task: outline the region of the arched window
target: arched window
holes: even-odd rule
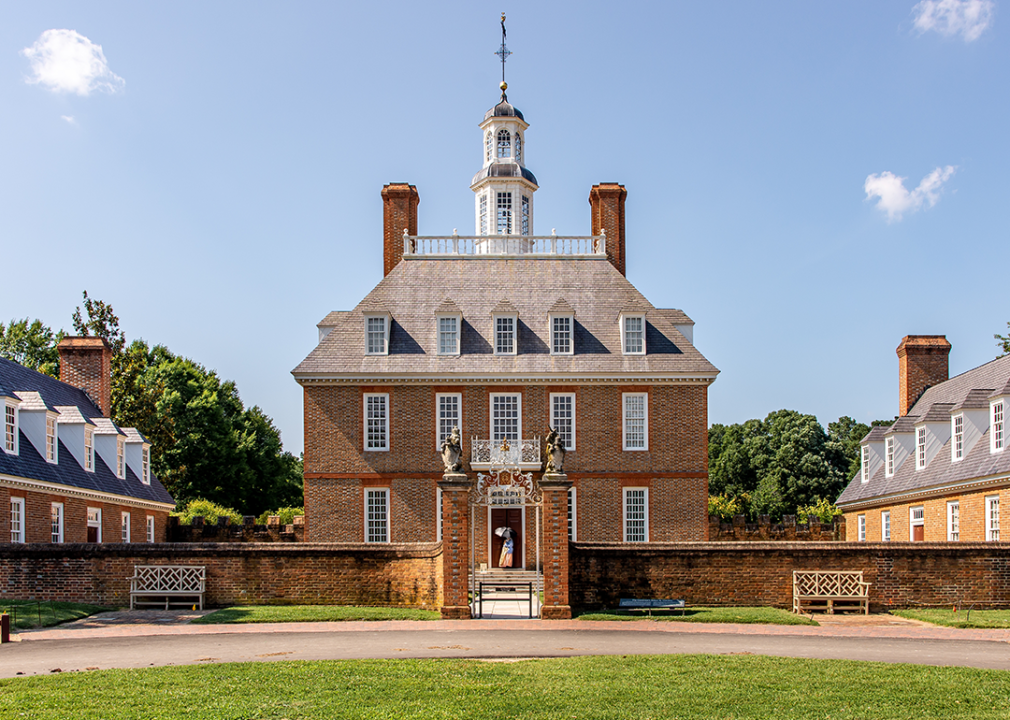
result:
[[[515,135],[515,157],[517,162],[522,162],[522,138],[518,131]]]
[[[511,136],[508,130],[503,129],[498,132],[497,139],[498,146],[497,155],[498,158],[507,158],[511,157]]]
[[[485,134],[486,157],[485,162],[489,162],[492,160],[493,144],[493,137],[492,133],[489,129]]]

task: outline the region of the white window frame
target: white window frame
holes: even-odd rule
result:
[[[909,541],[914,541],[914,528],[918,526],[924,526],[925,522],[924,518],[925,518],[924,506],[921,505],[917,506],[913,506],[909,508]],[[920,515],[918,518],[915,517],[917,510]]]
[[[97,543],[101,544],[103,541],[102,516],[102,508],[86,507],[86,527],[97,527]],[[92,513],[96,513],[96,519],[93,521],[91,517]]]
[[[146,538],[148,543],[155,543],[155,517],[151,515],[146,515]]]
[[[894,477],[895,465],[894,459],[895,451],[895,437],[892,435],[885,438],[885,477]]]
[[[390,330],[391,321],[387,314],[366,314],[364,317],[365,355],[372,356],[383,356],[388,355]],[[373,326],[374,321],[382,321],[381,329]]]
[[[482,236],[488,236],[488,197],[486,192],[482,192],[479,196],[478,202],[479,206],[479,214],[480,230],[479,234]]]
[[[125,439],[120,435],[116,437],[117,443],[116,474],[116,476],[121,479],[125,479]]]
[[[16,404],[8,403],[4,403],[4,428],[3,449],[7,454],[18,455],[19,451],[19,410]]]
[[[142,475],[141,479],[144,484],[150,485],[150,447],[145,444],[142,447]]]
[[[649,487],[625,487],[622,491],[622,511],[623,539],[625,543],[638,542],[649,542]],[[641,492],[643,501],[643,539],[631,539],[630,529],[629,525],[632,520],[628,515],[629,497],[630,492]]]
[[[1004,401],[1001,399],[992,403],[991,402],[990,417],[992,428],[990,444],[990,449],[992,453],[1002,452],[1006,444],[1005,406]]]
[[[512,155],[511,150],[512,144],[510,130],[503,128],[497,132],[497,144],[496,158],[510,158]]]
[[[952,462],[956,462],[962,460],[964,456],[964,418],[962,413],[951,417],[951,440]]]
[[[949,501],[946,503],[947,511],[947,540],[951,542],[959,541],[959,501]]]
[[[516,398],[516,438],[511,442],[521,441],[522,437],[522,393],[491,393],[489,399],[489,438],[494,442],[500,441],[503,436],[496,435],[495,428],[495,402],[497,398]]]
[[[51,502],[51,543],[64,543],[64,505],[60,502]]]
[[[513,356],[517,354],[517,316],[514,314],[495,314],[493,317],[494,335],[494,355],[511,355]],[[511,329],[503,329],[498,323],[504,323],[511,326]]]
[[[881,538],[882,542],[891,542],[891,515],[890,511],[881,511]]]
[[[510,235],[514,234],[513,194],[509,191],[495,191],[495,208],[496,212],[495,221],[495,235]]]
[[[46,458],[47,463],[58,464],[58,431],[57,416],[54,414],[46,413],[46,438],[45,442]]]
[[[857,525],[858,541],[865,542],[867,538],[866,535],[866,514],[859,514],[857,517]]]
[[[442,313],[436,315],[436,346],[437,354],[443,356],[460,356],[461,315],[454,313]],[[454,325],[454,330],[443,330],[443,320],[452,320]],[[447,336],[447,339],[451,338],[452,343],[443,343],[443,335]]]
[[[86,472],[95,472],[95,466],[94,435],[92,428],[85,426],[84,431],[84,463]]]
[[[574,317],[572,314],[564,313],[562,314],[550,314],[549,319],[550,332],[549,335],[551,341],[550,350],[552,355],[574,355]],[[568,326],[567,331],[558,329],[557,324],[558,321],[566,321]],[[567,349],[559,349],[561,338],[566,340]]]
[[[576,448],[576,394],[572,392],[555,393],[549,393],[550,413],[550,427],[557,430],[561,424],[558,420],[563,420],[568,426],[568,438],[564,438],[566,451],[574,451]],[[570,418],[560,418],[557,413],[557,407],[555,401],[560,400],[565,398],[570,399]]]
[[[869,476],[869,458],[870,450],[868,446],[864,445],[861,449],[861,482],[864,483],[868,482]]]
[[[379,488],[365,487],[364,492],[364,543],[390,543],[390,488]],[[372,501],[382,501],[381,509],[382,517],[372,515],[373,508],[379,509],[378,503]]]
[[[531,200],[530,196],[523,194],[521,197],[521,205],[520,234],[527,237],[530,233]]]
[[[568,537],[571,542],[576,542],[578,534],[577,529],[577,487],[571,486],[568,492]]]
[[[649,447],[649,398],[647,392],[626,392],[622,394],[622,449],[625,451],[648,451]],[[643,445],[631,447],[628,442],[629,430],[629,420],[635,420],[639,419],[629,417],[629,408],[628,403],[631,398],[643,398]]]
[[[25,498],[21,497],[10,497],[10,542],[13,544],[22,544],[26,542],[26,507]]]
[[[451,431],[453,426],[459,427],[460,431],[460,438],[464,437],[462,423],[462,397],[461,393],[436,393],[435,400],[435,425],[436,451],[440,452],[442,443]],[[443,401],[448,401],[455,400],[455,421],[450,421],[443,417]]]
[[[926,450],[927,432],[925,427],[918,427],[916,430],[916,469],[919,470],[925,469],[926,465]]]
[[[644,313],[626,314],[622,313],[620,317],[620,329],[622,354],[627,355],[646,355],[646,319]],[[628,331],[628,320],[638,320],[641,324],[641,330]],[[629,332],[637,335],[640,331],[641,337],[640,347],[629,346],[629,343],[634,339],[633,335],[629,337]]]
[[[131,542],[131,512],[122,511],[121,514],[121,541],[127,544]]]
[[[1000,519],[999,515],[1000,495],[985,496],[985,541],[999,541],[1000,537]]]
[[[390,408],[389,393],[363,393],[362,400],[363,422],[363,447],[365,452],[388,452],[390,448]],[[370,424],[373,420],[381,422],[382,444],[371,445]],[[370,399],[381,399],[382,417],[374,418],[370,417]]]

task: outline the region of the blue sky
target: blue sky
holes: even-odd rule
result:
[[[483,3],[75,2],[3,3],[0,13],[0,322],[28,316],[67,329],[82,290],[113,305],[128,336],[166,345],[236,381],[245,403],[259,405],[276,420],[289,450],[302,448],[301,393],[289,372],[316,344],[316,323],[330,310],[351,308],[381,279],[381,186],[403,180],[418,187],[420,234],[472,233],[473,199],[467,184],[482,162],[479,122],[498,97],[499,13],[507,11],[509,98],[529,120],[525,159],[538,178],[536,233],[588,234],[590,185],[614,180],[627,186],[627,276],[656,306],[682,308],[696,321],[695,344],[723,372],[710,390],[710,422],[734,423],[786,407],[814,414],[825,424],[844,414],[865,422],[897,413],[897,344],[905,334],[945,334],[952,343],[951,373],[959,373],[996,357],[993,333],[1006,331],[1010,174],[1007,5],[990,0],[846,0],[842,2]]]

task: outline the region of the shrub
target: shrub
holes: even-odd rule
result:
[[[235,510],[221,506],[208,500],[194,499],[187,504],[181,511],[172,512],[171,515],[179,518],[180,524],[191,525],[194,517],[203,516],[207,524],[216,524],[219,517],[230,517],[232,524],[242,525],[242,516]]]
[[[303,507],[283,507],[275,510],[267,511],[260,515],[257,520],[257,524],[267,524],[267,517],[276,515],[280,517],[280,521],[281,525],[292,525],[294,516],[304,516],[304,511]]]
[[[746,514],[749,497],[746,493],[740,496],[732,498],[727,495],[710,495],[708,501],[709,515],[717,516],[724,521],[730,521],[736,515]]]
[[[825,499],[819,499],[816,504],[804,507],[797,507],[797,523],[807,523],[811,518],[815,517],[819,519],[822,524],[831,524],[836,516],[842,515],[842,511]]]

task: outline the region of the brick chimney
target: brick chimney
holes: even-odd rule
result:
[[[391,183],[384,186],[381,193],[383,199],[384,263],[384,276],[389,274],[403,257],[403,232],[405,228],[410,235],[417,235],[417,207],[419,203],[419,197],[415,187],[405,183]]]
[[[926,389],[947,380],[949,376],[949,353],[952,347],[943,335],[910,335],[904,337],[896,350],[899,360],[899,416],[905,416]]]
[[[82,337],[72,336],[63,338],[57,347],[60,358],[60,380],[86,391],[89,396],[99,407],[104,417],[111,418],[111,365],[112,349],[104,339],[96,337]]]
[[[626,275],[625,266],[625,203],[627,192],[622,185],[615,183],[602,183],[593,186],[589,198],[591,206],[591,233],[596,236],[602,229],[606,229],[606,251],[609,260],[622,275]]]

